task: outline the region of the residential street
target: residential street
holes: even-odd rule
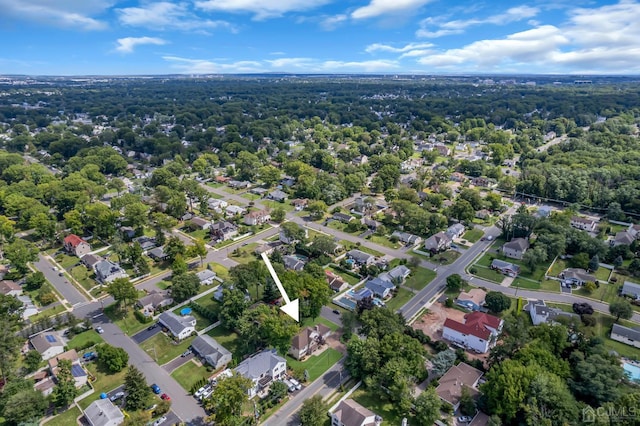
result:
[[[87,298],[67,280],[66,276],[59,276],[59,271],[54,270],[52,265],[41,252],[37,261],[32,264],[39,271],[43,273],[45,277],[64,298],[72,305],[76,305],[87,301]]]

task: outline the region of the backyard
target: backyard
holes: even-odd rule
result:
[[[195,328],[199,331],[209,326],[214,322],[203,316],[197,312],[193,308],[189,314],[189,315],[193,316],[196,320],[196,324]],[[179,316],[181,315],[181,310],[185,309],[186,305],[173,310],[173,314],[174,313]]]
[[[188,392],[190,392],[195,383],[196,383],[203,378],[208,378],[211,374],[204,365],[198,365],[195,361],[191,360],[178,368],[171,373],[171,376]]]
[[[119,308],[117,302],[104,308],[104,314],[108,317],[122,330],[128,335],[133,335],[145,328],[150,324],[148,323],[141,323],[135,316],[132,308],[129,308],[124,312]]]
[[[426,268],[421,267],[417,267],[407,279],[404,286],[411,288],[417,291],[421,290],[429,284],[436,276],[436,272]]]
[[[193,337],[186,338],[179,343],[175,343],[173,339],[169,338],[165,333],[159,333],[139,344],[141,348],[156,360],[156,361],[160,366],[172,360],[187,350],[193,339]]]
[[[399,288],[395,296],[389,301],[385,301],[385,305],[390,309],[394,311],[400,308],[410,300],[415,294],[404,288]]]
[[[309,375],[309,382],[313,382],[319,377],[323,375],[328,369],[341,359],[343,355],[337,350],[330,348],[326,348],[323,352],[318,355],[313,355],[307,358],[304,362],[298,361],[287,355],[286,359],[287,361],[287,366],[294,371],[299,371],[306,370]]]
[[[530,268],[524,264],[521,260],[509,258],[492,250],[492,252],[484,255],[476,262],[476,265],[487,267],[489,267],[494,259],[500,260],[514,264],[519,265],[521,270],[519,276],[521,277],[530,279],[536,281],[542,281],[549,266],[549,264],[545,263],[536,267],[532,273]]]
[[[344,281],[351,285],[354,285],[361,281],[361,278],[359,278],[355,276],[336,268],[332,266],[328,266],[326,269],[343,278]]]
[[[65,426],[72,425],[76,424],[76,419],[82,414],[77,406],[71,408],[53,418],[45,423],[48,426]]]
[[[352,399],[382,417],[385,423],[391,425],[400,425],[404,416],[395,409],[393,403],[382,399],[368,390],[361,387],[351,394],[351,399]]]
[[[86,369],[97,379],[92,384],[94,391],[92,394],[83,399],[78,403],[83,410],[91,404],[95,400],[99,399],[101,393],[106,393],[124,384],[124,379],[128,368],[125,368],[119,372],[114,374],[108,374],[101,370],[96,362],[92,362],[85,364]]]
[[[402,247],[402,244],[398,242],[393,242],[387,237],[374,234],[367,237],[367,240],[385,247],[396,249]]]
[[[237,333],[227,330],[224,326],[219,326],[209,330],[206,334],[212,337],[221,345],[228,350],[233,354],[234,359],[238,360],[242,360],[245,354],[240,341]]]
[[[322,324],[328,327],[334,332],[339,328],[339,326],[328,320],[324,318],[320,317],[314,319],[312,318],[304,318],[301,322],[301,327],[308,327],[313,326],[317,324]]]

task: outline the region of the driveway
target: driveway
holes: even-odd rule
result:
[[[46,259],[44,255],[38,254],[38,260],[32,264],[37,270],[43,273],[45,277],[62,296],[72,305],[80,304],[87,301],[87,298],[78,290],[63,276],[59,276],[59,272],[54,270],[52,264]]]
[[[167,363],[162,366],[169,374],[173,372],[176,369],[183,365],[192,360],[195,356],[192,352],[188,355],[183,357],[179,356]]]
[[[152,330],[145,329],[132,336],[131,337],[132,340],[138,344],[139,344],[150,338],[154,336],[161,331],[161,327],[157,326],[155,326]]]
[[[333,312],[333,311],[334,310],[327,306],[323,306],[321,310],[320,316],[325,319],[326,319],[339,326],[340,327],[342,327],[342,323],[339,315]]]

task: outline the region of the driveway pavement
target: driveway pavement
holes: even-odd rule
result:
[[[153,329],[149,330],[148,328],[141,331],[132,336],[131,337],[132,340],[138,344],[139,344],[152,337],[161,331],[161,327],[160,327],[156,325]]]
[[[37,270],[43,273],[45,277],[64,298],[72,305],[80,304],[87,301],[87,298],[68,281],[65,276],[59,276],[59,272],[53,269],[54,266],[48,261],[44,255],[38,254],[38,260],[32,264]]]
[[[195,356],[192,352],[188,355],[183,357],[179,356],[167,363],[162,366],[168,373],[171,373],[176,369],[183,365],[192,360]]]

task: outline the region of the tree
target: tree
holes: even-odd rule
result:
[[[619,299],[609,304],[609,311],[612,315],[616,317],[616,323],[620,318],[624,319],[628,319],[632,317],[633,311],[631,303],[625,299]]]
[[[4,257],[4,244],[12,239],[14,235],[15,229],[15,221],[11,220],[4,215],[0,215],[0,258]]]
[[[231,376],[220,380],[215,388],[213,393],[209,399],[205,400],[204,404],[205,408],[213,412],[213,416],[216,424],[225,424],[229,418],[242,416],[243,405],[248,401],[248,391],[253,385],[251,380],[235,372]]]
[[[588,264],[588,267],[591,272],[595,272],[599,269],[600,265],[600,260],[598,255],[596,253],[590,260]]]
[[[446,278],[446,287],[448,291],[453,292],[459,292],[462,288],[464,281],[459,274],[452,274]]]
[[[195,273],[187,273],[175,276],[172,279],[171,293],[174,300],[179,303],[197,294],[200,286],[200,281]]]
[[[420,394],[415,400],[414,404],[415,416],[417,423],[423,425],[430,425],[440,418],[440,410],[442,403],[434,387],[428,387],[425,391]]]
[[[196,256],[200,258],[200,264],[202,267],[204,258],[207,255],[208,251],[205,244],[204,240],[200,238],[196,238],[193,245],[189,246],[187,251],[189,256]]]
[[[58,407],[65,407],[69,405],[77,395],[77,391],[74,378],[71,372],[71,367],[72,365],[70,360],[59,360],[58,367],[56,374],[56,385],[52,394],[52,402]]]
[[[98,346],[97,350],[99,354],[99,363],[107,370],[111,373],[117,373],[127,366],[129,358],[128,353],[122,348],[112,346],[106,343],[105,343]]]
[[[5,257],[11,261],[12,266],[16,268],[22,275],[29,271],[27,264],[30,262],[36,261],[38,257],[39,249],[32,243],[23,239],[18,238],[5,247]]]
[[[124,208],[124,220],[129,223],[129,225],[135,229],[142,228],[148,221],[148,215],[149,207],[145,204],[141,202],[137,202],[126,205]]]
[[[276,184],[280,179],[281,174],[281,170],[271,165],[267,165],[259,168],[258,171],[258,177],[264,182],[267,187],[270,187]]]
[[[614,401],[620,394],[621,389],[619,384],[624,375],[623,370],[619,365],[615,359],[606,358],[598,354],[593,354],[582,360],[577,363],[574,369],[574,378],[569,380],[569,384],[575,394],[586,402],[595,406],[598,406],[606,402]]]
[[[463,385],[461,390],[460,405],[460,411],[463,415],[470,416],[475,415],[476,411],[476,404],[472,394],[468,386]]]
[[[39,367],[42,360],[42,356],[38,351],[34,350],[29,350],[25,355],[24,364],[27,370],[27,371],[31,372],[36,371]]]
[[[168,240],[167,244],[165,248],[165,253],[167,254],[169,262],[173,262],[178,255],[184,256],[185,252],[185,246],[181,239],[176,236],[171,236]]]
[[[586,284],[585,282],[584,289],[590,294],[592,294],[596,289],[597,288],[595,283],[593,282],[587,282]]]
[[[118,302],[122,310],[126,311],[128,302],[134,301],[137,297],[137,291],[133,284],[126,278],[116,278],[110,283],[107,288],[107,292]]]
[[[272,220],[277,223],[281,223],[285,218],[286,214],[286,212],[283,207],[278,206],[271,211],[270,215]]]
[[[187,264],[182,255],[178,254],[179,255],[176,255],[171,265],[172,273],[173,271],[173,276],[174,278],[184,274],[187,272],[188,268]]]
[[[287,395],[288,391],[288,387],[284,382],[280,381],[276,381],[271,384],[268,397],[273,401],[279,401]]]
[[[280,225],[280,229],[284,236],[289,242],[300,241],[305,241],[306,237],[306,232],[304,228],[293,222],[287,222]]]
[[[494,291],[487,292],[485,299],[485,304],[489,310],[495,313],[499,313],[504,311],[510,308],[511,304],[511,300],[509,297],[502,293]]]
[[[127,395],[126,402],[126,409],[132,411],[141,410],[146,407],[152,396],[151,390],[142,374],[135,366],[131,365],[128,368],[125,378],[125,391]]]
[[[22,324],[22,314],[24,307],[21,301],[13,296],[3,295],[0,294],[0,322],[3,326],[0,329],[0,371],[2,375],[2,379],[6,383],[7,379],[12,373],[19,355],[19,347],[23,344],[23,340],[17,333]]]
[[[53,240],[55,235],[56,227],[56,222],[54,218],[49,214],[45,213],[38,213],[30,218],[29,226],[34,229],[36,235],[41,238],[43,242]]]
[[[21,390],[8,398],[6,404],[3,415],[6,421],[11,424],[17,425],[30,423],[39,421],[44,415],[48,404],[45,398],[41,392],[35,390],[32,388]]]
[[[32,291],[40,289],[46,281],[43,273],[39,271],[33,273],[28,275],[25,282],[24,289],[28,291]]]
[[[245,298],[245,294],[242,290],[235,288],[229,288],[223,287],[223,294],[222,305],[220,308],[219,318],[223,326],[229,330],[234,330],[236,327],[240,318],[248,307],[248,303]]]
[[[546,261],[548,256],[547,251],[541,244],[538,244],[534,247],[526,251],[523,256],[523,261],[529,268],[533,272],[537,266],[541,263]]]
[[[447,349],[435,355],[432,360],[432,372],[436,377],[440,377],[446,373],[454,364],[456,360],[456,355],[455,351],[451,349]]]
[[[357,316],[355,312],[350,311],[346,311],[341,315],[341,319],[343,330],[343,335],[346,340],[350,339],[357,325]]]
[[[51,304],[57,301],[57,298],[50,285],[43,285],[39,290],[37,295],[37,299],[42,306],[46,306]]]
[[[320,426],[324,425],[327,410],[322,398],[319,394],[313,397],[306,399],[303,403],[298,415],[302,426]]]
[[[313,201],[308,204],[306,209],[310,215],[313,220],[318,220],[322,218],[327,211],[328,207],[325,202],[320,200],[316,200],[318,201]]]
[[[124,421],[121,426],[133,426],[146,425],[151,423],[152,415],[151,411],[143,410],[133,411],[127,412],[128,416],[125,416]]]

